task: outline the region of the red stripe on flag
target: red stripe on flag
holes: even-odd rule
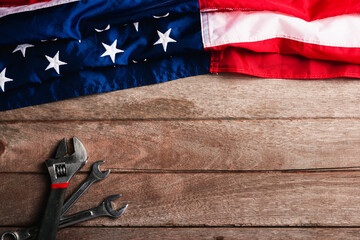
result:
[[[304,79],[315,79],[341,77],[360,77],[360,65],[342,62],[319,60],[309,59],[295,55],[285,55],[273,53],[258,53],[243,49],[234,47],[227,47],[224,51],[212,51],[212,59],[210,71],[214,73],[221,72],[233,72],[246,74],[260,77],[273,78]]]
[[[252,1],[246,0],[199,0],[199,3],[201,11],[224,10],[224,11],[233,10],[241,10],[245,11],[250,10],[257,10],[261,11],[263,10],[274,11],[287,14],[301,18],[308,21],[318,19],[346,14],[359,13],[360,11],[360,1],[346,0],[272,0],[256,0]]]
[[[34,3],[47,2],[51,0],[49,0],[0,0],[0,7],[9,7],[20,6],[34,4]]]
[[[224,45],[207,48],[205,50],[210,50],[221,51],[230,46],[238,48],[248,49],[254,52],[271,53],[290,54],[294,54],[303,56],[310,59],[329,60],[334,61],[338,61],[350,63],[360,64],[360,48],[356,48],[334,47],[314,44],[301,42],[295,40],[280,38],[275,38],[262,41],[253,42],[237,43],[224,44]]]

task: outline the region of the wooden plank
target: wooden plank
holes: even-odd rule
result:
[[[247,118],[253,119],[274,118],[360,118],[360,99],[358,94],[360,90],[360,82],[347,79],[315,80],[299,80],[261,79],[247,76],[231,74],[223,74],[219,75],[206,75],[187,78],[161,84],[84,97],[5,112],[0,112],[0,121],[17,120],[109,120],[132,119],[180,119]]]
[[[181,240],[185,239],[190,240],[228,240],[247,239],[258,240],[289,239],[302,240],[306,239],[329,240],[337,240],[341,239],[354,240],[359,240],[360,228],[91,228],[75,227],[59,230],[56,240],[87,240],[91,239],[102,240],[127,239],[137,240],[138,239],[176,240]],[[9,228],[0,228],[0,233],[10,230]]]
[[[231,173],[147,174],[112,174],[105,180],[92,187],[72,209],[70,213],[94,207],[106,196],[119,193],[123,194],[122,198],[114,202],[114,207],[117,208],[126,203],[130,204],[126,212],[120,219],[101,218],[81,224],[83,226],[140,226],[144,227],[185,226],[199,227],[212,226],[226,227],[235,226],[261,226],[265,227],[294,226],[356,227],[360,226],[360,172],[335,172],[331,173]],[[2,208],[0,208],[0,226],[28,226],[34,224],[41,214],[46,196],[46,180],[45,175],[31,174],[0,174],[0,201]],[[70,185],[70,192],[78,185],[79,181],[85,178],[85,174],[75,175]]]
[[[60,231],[57,238],[59,240],[63,239],[68,240],[70,235],[72,240],[84,240],[93,239],[102,240],[125,239],[146,239],[169,240],[181,240],[185,239],[190,240],[226,240],[249,239],[255,240],[292,239],[298,239],[337,240],[341,239],[354,240],[358,240],[360,235],[360,229],[334,228],[329,229],[311,228],[287,228],[283,229],[279,228],[71,228]]]
[[[346,239],[349,240],[359,240],[360,230],[359,228],[211,228],[207,227],[201,228],[139,228],[122,228],[74,227],[72,228],[60,229],[57,235],[57,240],[87,240],[91,239],[102,240],[127,239],[137,240],[138,239],[176,240],[181,240],[185,239],[190,240],[225,240],[250,239],[254,240],[293,239],[305,240],[303,239],[332,240]],[[0,228],[0,233],[11,230],[16,230],[21,228]]]
[[[88,152],[89,162],[83,170],[88,170],[92,163],[99,160],[106,160],[106,167],[116,171],[205,171],[220,170],[225,171],[236,170],[271,170],[325,168],[358,167],[360,152],[360,121],[355,119],[346,120],[245,120],[237,121],[233,120],[195,121],[144,121],[94,122],[48,122],[0,124],[0,172],[46,172],[44,165],[44,160],[52,156],[58,143],[64,136],[70,138],[75,135],[83,142]]]

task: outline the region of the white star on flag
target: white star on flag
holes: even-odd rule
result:
[[[106,56],[110,56],[111,59],[114,64],[115,62],[115,55],[118,53],[124,52],[123,50],[119,49],[116,48],[117,43],[117,39],[110,45],[109,45],[102,43],[106,50],[101,56],[102,57]]]
[[[170,13],[169,12],[167,13],[166,14],[161,16],[157,16],[153,15],[153,18],[157,19],[162,18],[168,17]]]
[[[95,27],[95,31],[100,32],[106,31],[110,29],[110,24],[109,24],[103,29],[96,29]]]
[[[25,57],[26,49],[30,47],[34,47],[34,45],[28,44],[21,44],[17,46],[12,53],[14,53],[18,51],[22,51],[21,52],[23,56],[24,57]]]
[[[54,68],[57,73],[60,74],[59,66],[67,64],[68,63],[63,62],[59,60],[59,50],[52,59],[51,57],[50,57],[46,55],[45,56],[49,62],[49,64],[45,70],[47,70],[53,68]]]
[[[158,35],[159,35],[159,39],[158,41],[154,43],[154,45],[158,44],[162,44],[165,52],[166,52],[167,48],[167,44],[170,42],[175,42],[177,41],[169,37],[171,31],[171,27],[169,30],[164,33],[162,33],[159,31],[157,31]]]
[[[13,79],[8,78],[5,76],[6,72],[6,68],[4,68],[0,74],[0,87],[4,93],[5,91],[5,83],[8,82],[13,81]]]
[[[134,22],[133,24],[137,32],[138,32],[139,24],[139,22]]]

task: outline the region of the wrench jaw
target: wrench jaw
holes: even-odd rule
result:
[[[95,177],[99,180],[105,179],[110,173],[110,169],[104,172],[101,171],[99,167],[101,165],[106,161],[101,160],[103,161],[98,161],[93,164],[92,167],[92,173],[94,176]]]
[[[59,144],[56,151],[55,158],[58,159],[66,155],[67,155],[67,147],[66,138],[63,138]]]
[[[74,151],[73,155],[67,156],[66,137],[58,145],[56,153],[55,158],[51,158],[46,160],[45,162],[48,168],[52,184],[67,183],[80,168],[84,166],[88,158],[86,150],[83,144],[75,137],[73,137]]]
[[[114,216],[112,217],[117,218],[123,215],[128,207],[128,204],[125,204],[124,206],[117,210],[116,211],[117,215],[116,213],[116,217],[113,213]]]
[[[103,204],[104,209],[107,213],[108,216],[115,218],[117,218],[123,215],[126,210],[128,206],[128,204],[124,205],[124,206],[117,210],[112,208],[112,201],[117,199],[121,197],[121,194],[115,194],[117,195],[112,195],[108,197],[104,200],[102,206]]]

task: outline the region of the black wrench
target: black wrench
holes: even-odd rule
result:
[[[73,176],[86,162],[88,157],[87,156],[86,150],[82,143],[75,137],[73,136],[74,152],[71,156],[67,155],[66,139],[64,138],[58,146],[55,158],[47,159],[45,162],[48,169],[51,180],[51,190],[42,220],[40,225],[40,229],[36,240],[55,240],[60,218],[66,190],[70,180]]]
[[[97,161],[92,165],[92,169],[89,175],[88,176],[66,202],[64,204],[62,208],[61,215],[61,217],[65,215],[65,214],[74,204],[89,188],[92,184],[96,182],[104,179],[109,175],[110,171],[110,170],[105,171],[107,172],[101,172],[98,166],[104,163],[104,161]]]
[[[112,195],[104,199],[97,207],[67,216],[63,217],[59,222],[59,228],[63,228],[82,222],[103,216],[108,216],[113,218],[117,218],[123,215],[129,204],[124,205],[124,206],[117,210],[113,209],[112,206],[111,201],[120,198],[121,194],[116,195]],[[38,233],[38,227],[33,227],[23,230],[5,232],[1,237],[1,240],[4,240],[6,236],[10,237],[14,240],[24,240],[29,239],[35,237]]]
[[[120,195],[122,194],[115,194],[117,195],[112,195],[104,199],[102,203],[96,207],[80,212],[76,213],[72,215],[62,217],[60,220],[60,227],[65,227],[81,222],[93,219],[99,217],[104,216],[108,216],[113,218],[117,218],[123,215],[129,204],[125,204],[124,206],[117,210],[113,209],[111,202],[116,199],[122,196]]]
[[[100,171],[99,166],[105,162],[103,161],[96,161],[92,166],[91,172],[88,176],[77,189],[66,201],[63,206],[61,210],[61,217],[65,216],[64,215],[74,204],[89,188],[92,184],[98,181],[105,179],[109,174],[110,170],[103,172]],[[11,236],[17,240],[25,240],[37,235],[38,231],[38,227],[32,227],[27,229],[16,231],[11,231],[7,232],[2,235],[1,240],[4,240],[5,235]],[[57,156],[65,153],[61,152],[64,150],[62,148],[58,148]],[[61,227],[61,219],[58,226]]]

